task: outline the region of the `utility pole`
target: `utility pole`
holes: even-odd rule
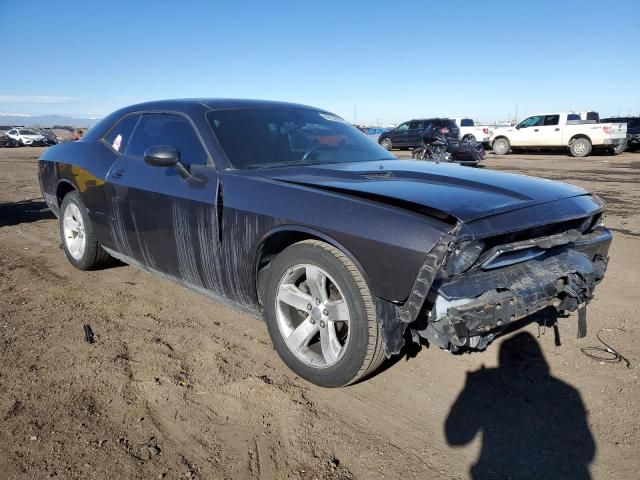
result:
[[[518,104],[516,104],[515,113],[515,123],[519,122],[518,121]]]

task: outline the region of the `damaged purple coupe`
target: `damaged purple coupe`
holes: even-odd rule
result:
[[[605,273],[611,236],[603,223],[603,204],[598,198],[577,187],[546,180],[445,164],[397,159],[338,116],[322,110],[295,104],[248,100],[194,99],[145,103],[122,109],[103,119],[80,140],[48,148],[38,162],[42,196],[60,220],[60,233],[67,258],[81,270],[107,265],[112,257],[159,275],[266,320],[273,344],[285,363],[302,378],[327,388],[350,384],[372,373],[385,358],[399,353],[407,340],[425,338],[429,343],[451,351],[481,349],[513,322],[550,306],[560,311],[580,310],[578,331],[585,334],[584,308]]]

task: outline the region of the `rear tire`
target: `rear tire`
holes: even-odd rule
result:
[[[462,141],[467,141],[471,142],[471,141],[475,142],[476,140],[475,136],[471,134],[467,134],[469,135],[465,135],[462,139]]]
[[[72,265],[81,270],[94,269],[108,265],[112,259],[108,253],[102,248],[95,235],[86,207],[77,191],[71,191],[65,195],[60,207],[60,233],[61,241],[65,254]]]
[[[497,155],[504,155],[508,153],[510,149],[510,141],[506,138],[502,137],[497,139],[493,142],[492,147],[493,152]]]
[[[380,145],[388,151],[392,150],[393,147],[392,142],[390,138],[384,138],[380,141]]]
[[[591,153],[592,149],[592,145],[589,139],[582,137],[575,139],[570,143],[569,148],[571,156],[576,157],[586,157]]]
[[[617,145],[611,149],[611,153],[614,155],[618,155],[624,152],[627,149],[628,143],[626,139],[623,143]]]
[[[356,266],[341,251],[326,243],[315,240],[307,240],[292,245],[279,254],[271,265],[265,293],[265,315],[268,328],[274,347],[282,359],[293,372],[310,382],[323,387],[340,387],[356,382],[375,371],[385,358],[374,302],[366,281]]]

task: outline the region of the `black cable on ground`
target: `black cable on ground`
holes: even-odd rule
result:
[[[591,358],[600,362],[615,363],[625,362],[627,368],[630,368],[630,362],[616,350],[602,340],[600,333],[606,330],[612,331],[614,329],[602,328],[596,335],[597,339],[606,347],[592,346],[581,348],[582,353]],[[626,331],[621,329],[617,330]]]

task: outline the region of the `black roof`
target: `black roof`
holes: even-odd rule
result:
[[[146,102],[128,106],[111,113],[93,126],[84,137],[84,140],[95,141],[103,135],[115,122],[126,114],[143,111],[173,111],[182,112],[194,117],[201,115],[208,111],[219,109],[248,108],[272,108],[277,107],[282,108],[309,109],[323,111],[324,110],[304,105],[286,102],[250,99],[210,98],[189,98],[185,99],[171,99]]]
[[[212,98],[187,98],[185,99],[170,99],[146,102],[129,106],[127,110],[131,111],[153,109],[174,109],[178,110],[195,106],[204,106],[211,110],[233,108],[262,108],[277,107],[310,109],[317,110],[322,110],[310,106],[288,102],[275,101],[255,99]]]
[[[453,121],[452,119],[445,117],[433,117],[429,118],[416,118],[409,121],[440,121],[444,120],[449,121]]]

